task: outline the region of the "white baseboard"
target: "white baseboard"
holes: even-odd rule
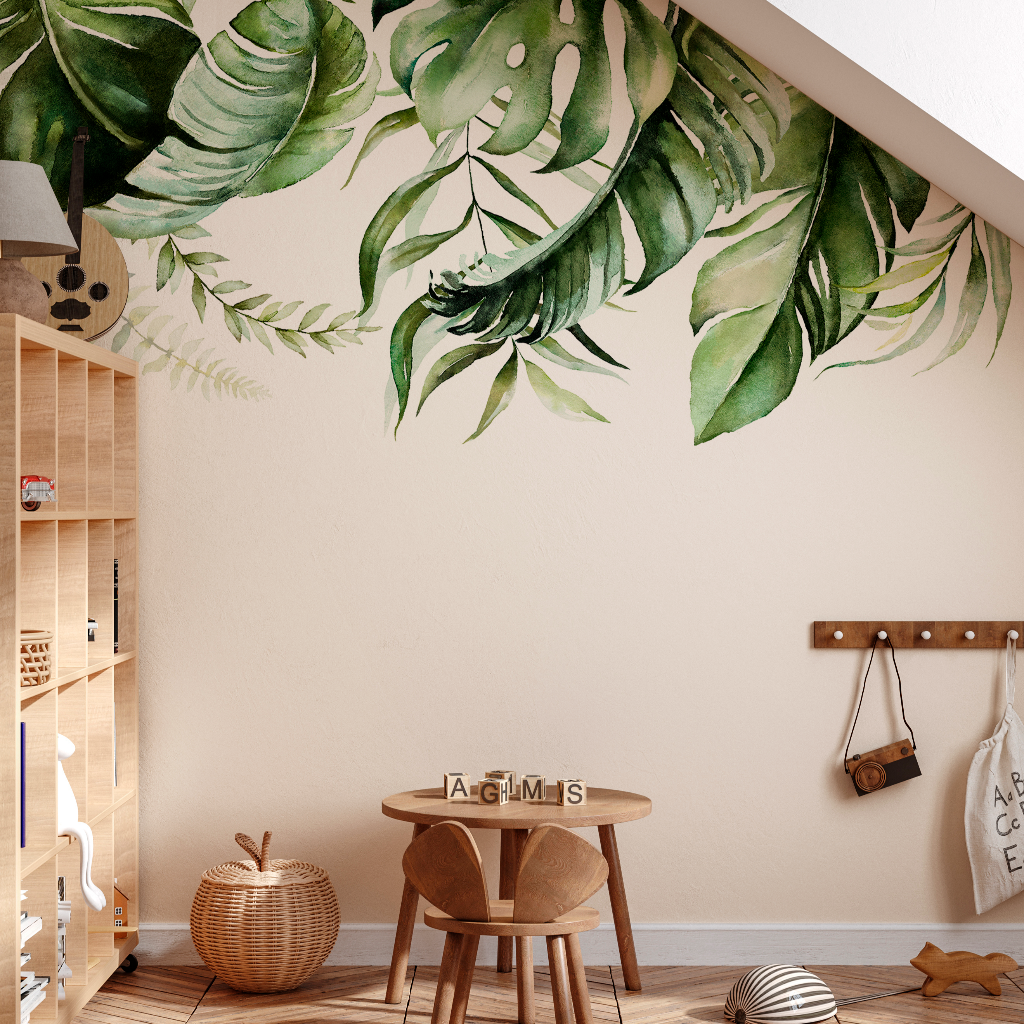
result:
[[[770,963],[886,965],[907,963],[930,940],[945,950],[968,949],[984,954],[998,950],[1024,962],[1024,926],[1013,924],[861,924],[635,924],[632,930],[640,965],[757,965]],[[395,926],[383,924],[343,924],[327,965],[386,965],[390,962]],[[200,963],[186,924],[142,923],[137,956],[145,963],[183,965]],[[607,922],[580,937],[586,963],[598,965],[619,963],[613,924]],[[410,964],[438,965],[441,957],[443,934],[419,924],[414,934]],[[485,937],[481,942],[479,962],[494,961],[497,940]],[[544,942],[534,941],[536,962],[547,963]]]

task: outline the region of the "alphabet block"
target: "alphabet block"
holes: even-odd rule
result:
[[[471,800],[470,789],[471,785],[469,772],[444,773],[444,785],[445,799],[449,801],[464,800]]]
[[[503,805],[508,803],[510,792],[508,780],[504,778],[485,778],[478,783],[478,800],[479,804]]]
[[[521,800],[525,802],[542,803],[546,801],[546,776],[530,774],[521,776]]]
[[[485,772],[485,778],[504,778],[508,781],[510,794],[514,792],[516,787],[515,776],[515,772],[511,770],[493,770]]]
[[[559,779],[557,783],[558,789],[557,804],[561,806],[580,806],[587,804],[587,785],[585,780],[579,779]]]

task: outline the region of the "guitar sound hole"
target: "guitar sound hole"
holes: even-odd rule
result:
[[[88,292],[90,298],[96,302],[100,302],[106,299],[109,294],[109,288],[103,282],[95,282],[90,288]]]
[[[48,298],[52,295],[52,290],[50,286],[47,282],[42,282],[44,288]]]
[[[82,287],[85,281],[85,275],[80,266],[75,264],[68,264],[58,272],[57,280],[62,289],[68,292],[72,292],[76,291]]]

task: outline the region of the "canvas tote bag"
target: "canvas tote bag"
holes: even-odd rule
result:
[[[1024,725],[1014,708],[1016,642],[1007,638],[1005,681],[1007,703],[1005,713],[995,733],[981,744],[972,761],[968,778],[965,817],[966,836],[973,877],[976,912],[981,914],[1024,890]]]

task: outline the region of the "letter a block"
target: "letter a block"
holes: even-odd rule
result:
[[[449,801],[462,800],[471,800],[470,786],[471,786],[469,773],[456,772],[456,773],[444,773],[444,783],[445,799]]]
[[[507,779],[503,778],[496,779],[486,778],[478,782],[478,800],[479,804],[502,805],[509,803],[509,784]]]
[[[546,802],[547,794],[546,777],[541,775],[522,775],[521,780],[521,800],[525,802],[540,803]]]
[[[558,789],[557,804],[561,806],[580,806],[587,804],[587,785],[584,779],[559,779],[557,783]]]

